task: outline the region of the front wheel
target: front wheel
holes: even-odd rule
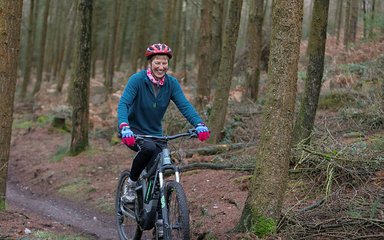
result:
[[[163,230],[167,231],[167,235],[171,237],[169,238],[173,240],[176,239],[189,240],[190,238],[189,210],[186,196],[182,186],[179,182],[171,181],[166,184],[166,201],[167,205],[170,228],[166,230],[166,229]]]
[[[117,187],[116,192],[115,207],[115,211],[118,231],[119,239],[122,240],[140,240],[143,232],[142,231],[137,223],[133,209],[132,211],[132,206],[127,206],[122,202],[121,198],[124,193],[124,189],[127,183],[131,171],[126,170],[121,173]]]

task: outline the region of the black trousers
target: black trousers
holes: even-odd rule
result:
[[[153,165],[156,158],[159,153],[161,153],[162,149],[166,146],[166,143],[162,142],[157,142],[149,140],[145,140],[145,141],[138,143],[132,147],[129,148],[136,152],[137,152],[136,156],[134,157],[131,169],[130,175],[130,179],[133,181],[137,181],[142,171],[148,166],[149,168]]]

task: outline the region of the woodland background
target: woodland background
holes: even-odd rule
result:
[[[150,43],[165,42],[174,50],[170,73],[178,78],[187,96],[201,114],[213,133],[211,143],[184,143],[188,163],[181,163],[186,172],[204,179],[216,173],[201,168],[220,169],[218,178],[234,173],[228,183],[240,193],[226,200],[239,208],[227,229],[236,227],[240,235],[217,229],[216,215],[211,215],[204,207],[204,200],[191,195],[192,183],[184,182],[195,210],[191,214],[194,220],[193,237],[197,239],[249,238],[338,239],[378,239],[383,237],[384,176],[383,167],[384,136],[383,129],[384,58],[383,54],[384,2],[375,0],[336,0],[324,1],[312,0],[287,2],[275,0],[192,1],[186,0],[139,1],[127,0],[64,1],[52,0],[24,0],[20,22],[20,50],[17,56],[18,68],[10,82],[2,81],[5,87],[15,84],[16,88],[2,99],[14,99],[12,141],[7,146],[5,134],[11,135],[10,131],[2,131],[1,144],[2,162],[9,163],[10,169],[1,168],[2,182],[0,190],[4,194],[7,177],[36,191],[83,203],[88,200],[94,208],[111,215],[113,203],[114,182],[101,184],[103,178],[117,176],[126,165],[127,151],[119,146],[116,136],[116,106],[128,77],[145,66],[144,51]],[[172,104],[164,120],[165,133],[171,134],[191,128]],[[312,34],[324,32],[324,37],[311,37],[311,29],[320,28]],[[254,221],[246,222],[246,214],[255,212]],[[27,139],[33,139],[33,143],[26,143],[27,149],[18,145]],[[77,172],[71,162],[76,162],[84,169]],[[308,103],[307,115],[300,115],[305,104]],[[2,124],[13,119],[3,117]],[[213,187],[208,183],[200,189]],[[72,199],[74,193],[79,194],[78,199]],[[271,193],[256,183],[262,183]],[[100,198],[106,199],[106,203],[100,204]],[[326,25],[315,25],[323,20]],[[78,191],[88,192],[83,197]],[[211,225],[211,231],[202,227]],[[287,104],[281,104],[273,105],[274,101]],[[284,29],[284,21],[290,27]],[[107,171],[105,161],[110,165]],[[39,146],[43,141],[47,146]]]

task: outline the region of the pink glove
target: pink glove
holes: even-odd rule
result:
[[[195,127],[198,137],[198,138],[200,141],[204,141],[208,139],[209,139],[210,135],[210,132],[206,125],[204,123],[200,123],[196,125],[196,129]]]
[[[128,124],[126,123],[121,123],[120,126],[122,138],[122,143],[127,145],[130,146],[134,146],[135,144],[135,139],[134,134],[130,129]]]

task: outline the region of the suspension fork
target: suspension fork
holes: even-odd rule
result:
[[[180,181],[179,171],[177,167],[172,165],[173,166],[163,166],[160,170],[158,174],[159,178],[160,192],[160,205],[162,214],[163,222],[163,226],[164,230],[166,230],[170,229],[169,219],[168,212],[168,208],[166,200],[166,188],[164,180],[164,171],[167,169],[172,169],[175,175],[175,181],[178,182]],[[164,231],[165,237],[168,233],[168,231]]]

